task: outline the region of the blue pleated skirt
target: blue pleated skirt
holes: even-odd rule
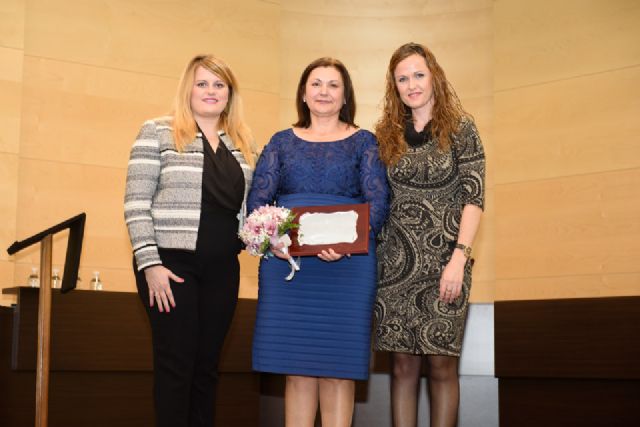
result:
[[[335,262],[325,262],[313,256],[301,257],[301,269],[290,282],[284,280],[291,270],[287,262],[274,257],[261,261],[259,271],[259,286],[257,316],[253,344],[253,368],[257,371],[284,374],[361,380],[368,379],[372,313],[375,298],[376,282],[376,254],[374,238],[370,237],[368,254],[345,257]],[[360,203],[361,201],[346,197],[317,194],[297,194],[280,197],[276,205],[286,207]]]

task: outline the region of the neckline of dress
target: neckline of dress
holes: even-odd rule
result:
[[[362,131],[362,129],[358,128],[355,132],[344,138],[336,140],[330,141],[313,141],[302,138],[295,133],[293,129],[294,128],[289,128],[289,130],[294,137],[299,140],[305,142],[315,144],[320,144],[331,143],[342,142],[352,137]]]

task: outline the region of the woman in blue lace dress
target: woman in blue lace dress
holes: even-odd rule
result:
[[[376,263],[374,237],[386,219],[388,208],[388,190],[385,169],[379,158],[376,139],[372,133],[358,128],[354,123],[355,109],[354,92],[348,72],[342,63],[332,58],[320,58],[309,65],[301,75],[296,98],[298,120],[292,128],[276,133],[264,149],[258,162],[248,200],[249,211],[266,204],[275,203],[284,207],[369,203],[371,235],[368,254],[350,256],[330,250],[302,259],[302,267],[291,282],[285,282],[290,267],[285,260],[274,257],[260,263],[258,309],[253,346],[253,366],[255,370],[286,375],[285,403],[286,426],[313,427],[319,403],[323,426],[350,426],[354,404],[354,381],[368,378],[371,322],[376,286]],[[281,258],[286,256],[272,248]]]

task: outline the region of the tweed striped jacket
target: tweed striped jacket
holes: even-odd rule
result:
[[[153,265],[162,264],[157,247],[174,249],[195,250],[200,216],[202,192],[202,179],[204,159],[202,134],[198,133],[194,141],[186,146],[183,152],[178,152],[175,147],[172,130],[172,117],[160,117],[144,123],[133,145],[128,166],[125,195],[124,215],[137,265],[139,271]],[[230,138],[221,130],[218,134],[221,140],[231,152],[242,168],[245,180],[245,192],[241,210],[238,214],[241,227],[246,211],[246,197],[251,185],[253,171],[246,161],[240,150],[236,148]]]

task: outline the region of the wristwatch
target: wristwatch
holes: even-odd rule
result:
[[[460,243],[456,243],[455,248],[460,249],[462,250],[464,255],[466,258],[470,258],[471,257],[472,249],[471,247]]]

